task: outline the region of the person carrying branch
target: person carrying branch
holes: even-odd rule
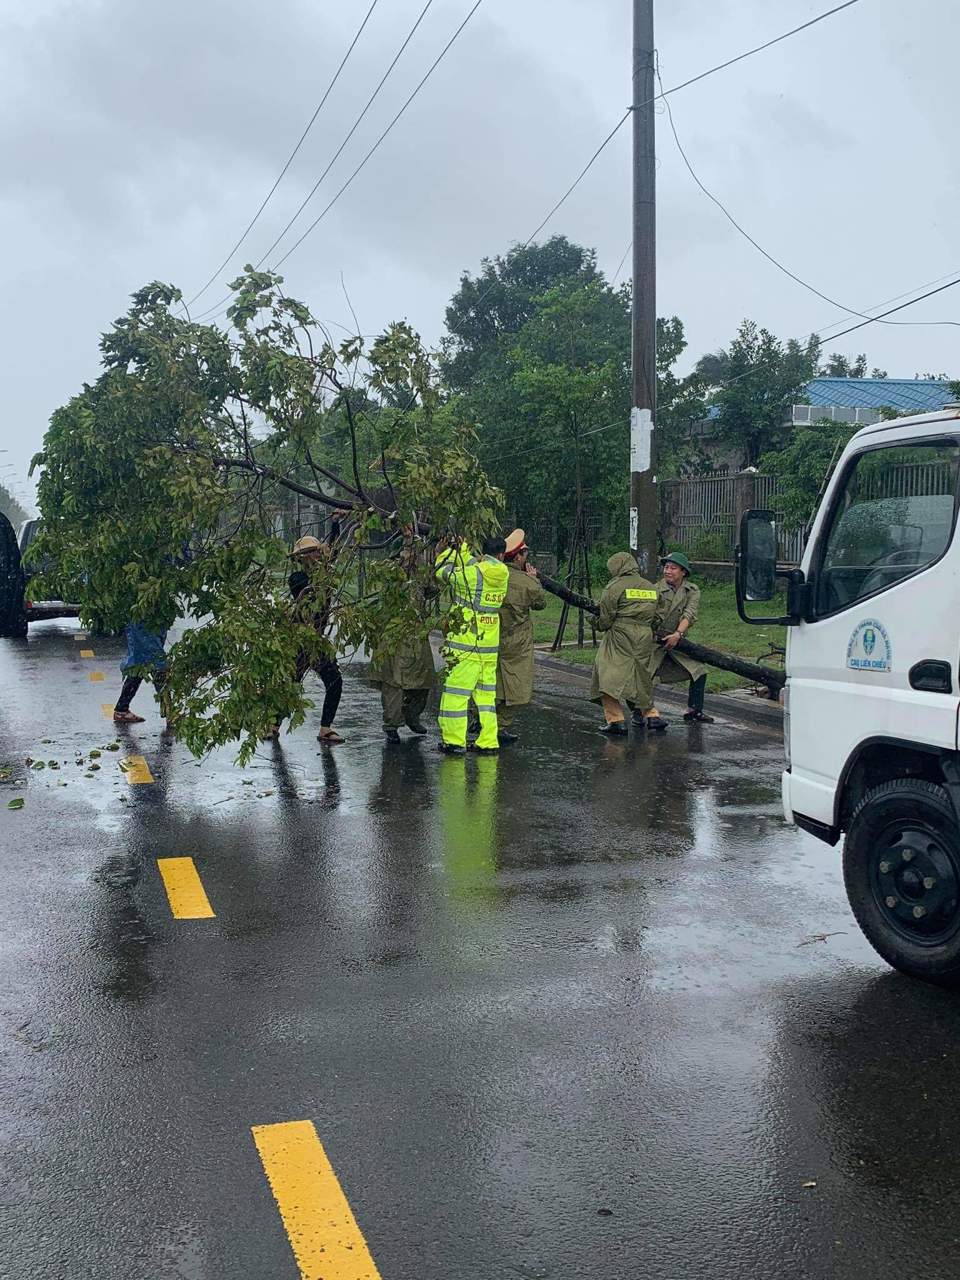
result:
[[[484,539],[482,557],[474,555],[464,541],[452,546],[439,545],[435,568],[437,578],[446,589],[451,607],[446,623],[443,650],[446,668],[439,713],[441,737],[439,749],[449,754],[462,754],[466,747],[470,700],[479,712],[480,732],[472,749],[480,753],[496,753],[499,749],[498,726],[495,701],[500,632],[499,614],[507,589],[508,571],[503,561],[507,543],[501,536]]]
[[[529,550],[525,542],[525,530],[515,529],[506,538],[505,562],[508,570],[508,582],[500,616],[500,650],[497,677],[496,701],[499,743],[517,742],[518,736],[511,728],[518,707],[529,704],[532,700],[534,679],[534,636],[531,612],[545,609],[547,602],[545,592],[539,582],[536,568],[528,563]]]
[[[590,698],[603,706],[605,723],[600,731],[611,736],[627,736],[623,703],[633,711],[634,726],[658,730],[665,728],[665,721],[647,719],[645,713],[653,707],[653,685],[650,668],[654,644],[654,628],[659,620],[658,592],[654,585],[641,575],[635,558],[631,553],[620,552],[606,562],[610,579],[601,596],[597,629],[603,633],[595,662]]]
[[[657,584],[660,602],[661,616],[650,665],[651,678],[665,684],[688,684],[688,708],[683,717],[685,722],[714,723],[713,718],[703,711],[707,672],[702,664],[676,650],[676,646],[697,620],[700,600],[700,588],[688,580],[692,570],[691,562],[681,551],[669,554],[662,562],[663,577]],[[660,717],[655,707],[647,713],[648,717]]]
[[[318,595],[311,578],[312,572],[321,561],[330,561],[335,555],[335,542],[340,530],[339,518],[347,513],[335,512],[329,540],[324,543],[310,535],[299,538],[293,547],[291,558],[296,565],[288,580],[289,589],[296,606],[296,615],[299,621],[314,628],[319,636],[324,636],[329,625],[330,601],[325,594]],[[345,741],[333,728],[333,723],[342,695],[342,675],[334,654],[325,654],[318,658],[313,658],[303,650],[296,658],[295,678],[300,682],[311,668],[324,685],[325,692],[321,713],[321,725],[317,736],[320,743],[326,745],[336,745]],[[277,725],[272,736],[280,733]]]
[[[415,736],[424,736],[428,731],[421,719],[427,705],[435,680],[435,670],[433,654],[428,634],[419,634],[398,644],[394,649],[372,664],[368,678],[371,684],[379,687],[383,714],[383,729],[387,742],[400,743],[399,728],[404,724]],[[408,525],[403,528],[404,543],[403,558],[413,588],[418,561],[413,527]],[[419,613],[426,620],[435,603],[438,590],[415,587]]]

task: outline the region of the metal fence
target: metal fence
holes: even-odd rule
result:
[[[742,473],[734,476],[712,476],[694,479],[665,481],[660,484],[661,525],[665,542],[681,544],[692,560],[732,565],[741,514],[752,507],[778,509],[778,482],[776,477],[751,473]],[[797,564],[802,556],[805,536],[803,531],[788,531],[780,529],[778,558],[785,564]]]

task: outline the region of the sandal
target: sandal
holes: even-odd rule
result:
[[[140,723],[145,723],[144,718],[130,711],[115,711],[113,713],[113,721],[117,723],[129,724]]]
[[[326,730],[321,729],[318,735],[318,741],[331,745],[342,744],[346,740],[331,728]]]

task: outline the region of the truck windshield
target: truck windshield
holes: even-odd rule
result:
[[[833,507],[830,525],[824,533],[816,589],[816,613],[821,615],[833,613],[884,590],[935,562],[943,555],[951,539],[955,518],[959,447],[952,439],[932,444],[884,447],[859,454],[847,472],[843,487]]]

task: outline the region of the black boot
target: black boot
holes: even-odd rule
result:
[[[628,731],[623,721],[619,721],[606,724],[598,730],[601,733],[612,737],[621,736],[628,736]]]
[[[498,731],[498,739],[501,744],[509,744],[518,741],[519,735],[503,728]]]
[[[412,733],[421,736],[428,734],[428,730],[417,717],[411,716],[405,720],[406,725]]]
[[[391,743],[399,743],[401,740],[398,730],[394,727],[384,727],[384,734],[387,741]]]
[[[459,745],[447,743],[442,740],[437,743],[437,750],[445,754],[458,756],[465,754],[465,748]]]

